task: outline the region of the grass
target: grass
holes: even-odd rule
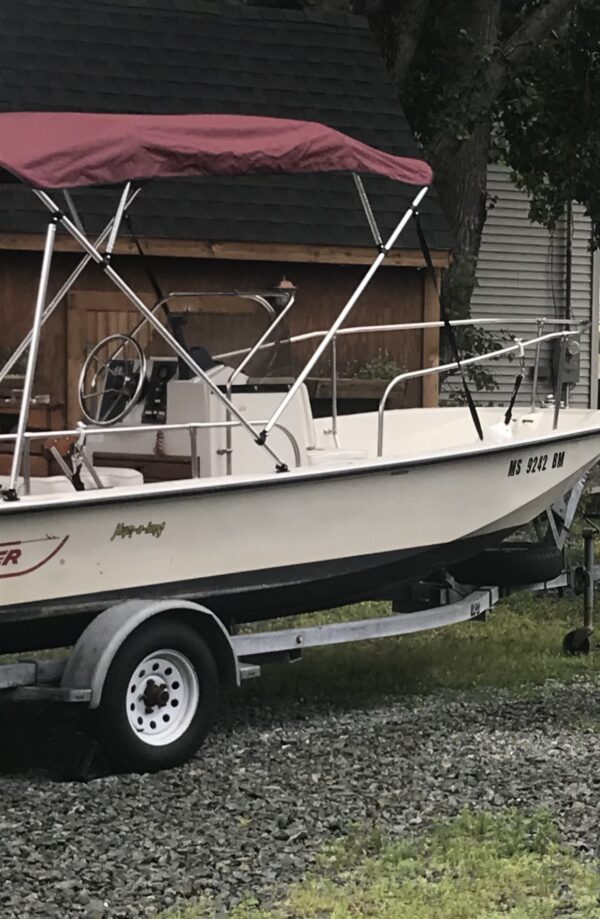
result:
[[[245,684],[242,698],[250,703],[285,706],[295,702],[311,702],[348,707],[375,704],[378,699],[411,694],[424,695],[439,690],[480,690],[499,688],[523,694],[550,680],[568,683],[579,677],[595,677],[600,671],[600,653],[586,657],[567,657],[561,652],[564,634],[582,623],[582,599],[515,593],[495,606],[485,622],[473,621],[412,635],[306,650],[302,661],[293,665],[264,664],[261,678]],[[300,627],[387,615],[391,605],[384,602],[366,602],[339,609],[257,624],[258,629]],[[25,655],[29,657],[61,656],[59,651]],[[21,654],[0,657],[0,663],[23,658]]]
[[[243,692],[248,699],[270,705],[300,700],[343,705],[369,704],[386,695],[423,694],[442,689],[477,690],[494,687],[518,691],[543,684],[548,678],[568,682],[578,677],[596,675],[600,670],[600,656],[569,658],[562,655],[562,640],[566,632],[581,624],[581,601],[523,594],[515,594],[498,604],[486,623],[477,621],[397,638],[309,650],[301,664],[264,666],[262,679],[247,684]],[[383,615],[390,607],[384,603],[364,603],[352,607],[285,621],[286,626],[314,624]]]
[[[465,810],[457,819],[437,824],[427,835],[401,843],[383,839],[376,833],[355,835],[339,841],[323,852],[317,872],[291,888],[284,902],[267,909],[249,901],[228,912],[228,919],[434,919],[556,919],[559,915],[573,919],[597,919],[600,914],[600,864],[581,861],[560,845],[554,824],[546,813],[524,816],[515,810],[498,815]],[[215,915],[209,902],[205,900],[180,912],[165,914],[162,919],[207,919]]]
[[[378,830],[358,831],[324,850],[313,873],[290,888],[285,900],[266,908],[251,899],[229,912],[226,919],[502,919],[559,919],[600,919],[600,862],[582,861],[560,844],[555,825],[547,813],[527,815],[515,810],[499,814],[467,810],[454,820],[440,823],[423,836],[398,842],[383,838]],[[301,701],[347,706],[376,704],[381,698],[448,690],[482,691],[499,687],[524,696],[549,679],[563,683],[599,674],[600,655],[569,659],[561,653],[564,634],[582,623],[582,600],[515,593],[494,608],[487,622],[470,622],[444,629],[391,639],[307,651],[301,665],[263,667],[263,679],[247,684],[243,695],[252,704],[284,707]],[[322,624],[383,615],[390,610],[387,603],[364,603],[347,608],[270,623],[272,628]],[[211,900],[202,900],[178,912],[165,914],[161,919],[214,919],[216,912]],[[572,725],[577,730],[600,733],[600,719],[582,714]]]
[[[306,650],[302,662],[291,665],[264,664],[261,678],[244,685],[242,699],[251,704],[286,707],[293,703],[310,702],[347,707],[370,705],[387,696],[424,695],[439,690],[481,690],[498,687],[523,694],[550,679],[567,683],[581,676],[595,677],[600,671],[600,653],[578,658],[566,658],[562,652],[562,640],[566,632],[582,623],[582,598],[559,599],[516,592],[494,608],[486,622],[473,621],[436,630],[392,638]],[[259,628],[305,626],[386,615],[391,606],[383,602],[367,602],[335,610],[259,624]],[[23,658],[60,656],[60,651],[1,656],[0,663]]]

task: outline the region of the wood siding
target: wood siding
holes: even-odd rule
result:
[[[153,268],[164,290],[264,289],[274,287],[285,277],[298,287],[297,301],[290,315],[289,333],[293,335],[307,331],[327,328],[366,270],[358,265],[330,265],[265,262],[258,263],[178,258],[153,258]],[[426,311],[428,318],[437,318],[436,308],[424,283],[425,272],[414,268],[384,267],[375,278],[352,315],[351,325],[420,321]],[[28,330],[32,316],[40,263],[40,253],[0,250],[0,312],[1,346],[16,346]],[[44,328],[35,393],[49,393],[54,402],[67,403],[67,366],[72,381],[83,350],[96,342],[84,342],[82,328],[77,327],[77,336],[65,300]],[[423,357],[430,362],[436,361],[436,335],[413,331],[366,337],[346,336],[339,340],[338,359],[341,374],[379,356],[386,357],[411,370],[421,368]],[[258,306],[254,316],[243,306],[224,308],[221,301],[210,300],[205,303],[207,341],[202,343],[215,353],[228,342],[239,348],[247,343],[249,334],[253,341],[266,325]],[[132,307],[125,297],[119,294],[97,266],[91,264],[77,281],[74,297],[81,302],[87,293],[95,303],[105,295],[108,311],[119,307],[128,312]],[[155,298],[139,259],[123,256],[115,258],[115,264],[130,285],[151,305]],[[58,252],[52,266],[50,297],[56,291],[80,260],[74,255]],[[290,370],[298,369],[312,351],[314,342],[293,347]],[[423,388],[420,381],[413,381],[407,388],[407,406],[421,405]],[[104,330],[103,319],[85,325],[90,334]],[[435,390],[425,387],[425,399],[430,405],[435,399]],[[326,357],[315,374],[326,373],[330,359]],[[113,327],[121,327],[113,315]],[[197,304],[190,300],[190,308],[197,309]]]
[[[149,255],[161,258],[169,257],[217,259],[221,260],[283,262],[310,264],[370,265],[374,255],[372,247],[346,247],[319,245],[206,241],[159,238],[155,239],[144,237],[144,251]],[[43,251],[45,236],[37,234],[13,233],[0,233],[0,250],[27,251]],[[424,267],[425,263],[420,250],[393,248],[386,257],[386,264],[401,267]],[[79,245],[70,235],[57,236],[55,252],[80,252]],[[133,239],[120,237],[116,242],[114,253],[121,256],[138,254]],[[439,268],[448,267],[450,256],[448,250],[431,250],[433,264]]]

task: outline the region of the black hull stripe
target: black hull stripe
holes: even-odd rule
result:
[[[499,543],[511,530],[505,531],[446,544],[253,572],[136,588],[118,592],[107,592],[27,605],[23,604],[0,608],[0,652],[21,651],[73,643],[87,623],[99,612],[114,603],[129,599],[191,599],[203,602],[226,622],[250,622],[340,606],[367,599],[392,599],[403,585],[416,582],[440,567],[470,556],[481,549]]]

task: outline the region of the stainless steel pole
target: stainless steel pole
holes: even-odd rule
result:
[[[337,405],[337,339],[335,335],[332,340],[332,430],[332,435],[336,446],[339,446],[337,434],[337,414],[338,416]]]
[[[57,228],[57,219],[53,218],[49,224],[47,230],[44,251],[34,315],[29,353],[15,444],[8,490],[4,494],[5,500],[17,500],[17,482],[20,471],[25,434],[28,420],[38,353],[43,313],[47,294],[54,244]]]
[[[25,495],[29,495],[31,491],[31,452],[30,441],[25,437],[24,444],[22,466],[24,485],[24,491]]]
[[[583,529],[584,545],[584,563],[586,578],[584,597],[584,627],[590,635],[593,631],[594,597],[594,565],[595,533],[593,529]]]
[[[115,216],[105,252],[105,257],[107,260],[111,258],[113,250],[125,211],[131,187],[131,182],[128,182],[125,187],[122,193]]]
[[[34,193],[57,218],[61,224],[102,269],[115,285],[135,306],[171,348],[192,370],[196,376],[200,377],[219,400],[230,410],[232,414],[260,446],[262,446],[275,462],[278,471],[287,471],[287,466],[272,449],[268,446],[242,413],[226,397],[221,390],[193,359],[187,351],[154,315],[153,313],[105,259],[101,253],[79,231],[72,221],[63,214],[51,198],[43,191],[34,189]]]
[[[411,204],[375,260],[325,336],[271,417],[260,435],[260,442],[264,443],[266,438],[281,416],[298,390],[329,345],[338,330],[352,311],[356,303],[381,265],[416,209],[428,190],[428,186],[424,186],[420,191]]]
[[[364,211],[375,242],[378,247],[383,247],[383,241],[368,198],[361,178],[358,174],[353,173],[353,177],[359,196]]]
[[[538,381],[539,375],[539,369],[541,353],[541,341],[538,341],[536,349],[534,368],[533,375],[532,390],[531,409],[532,413],[536,411]],[[537,320],[537,334],[538,338],[542,337],[545,318],[541,318]]]
[[[63,196],[68,207],[74,222],[78,228],[83,233],[85,233],[85,229],[72,197],[69,191],[66,188],[63,192]]]
[[[198,479],[200,475],[199,468],[198,445],[197,438],[198,428],[192,425],[189,430],[191,445],[191,454],[190,452],[191,459],[192,477]]]
[[[92,259],[91,254],[86,254],[45,309],[42,319],[42,326],[48,320],[89,263]],[[29,332],[0,370],[0,381],[1,383],[27,350],[33,333]],[[114,217],[107,225],[93,244],[96,249],[100,247],[110,232],[114,222]],[[137,188],[127,203],[127,209],[140,192]]]
[[[555,400],[553,420],[553,430],[557,430],[562,396],[564,371],[564,367],[566,355],[566,334],[561,337],[559,352],[559,360],[557,374],[557,379],[555,393]]]

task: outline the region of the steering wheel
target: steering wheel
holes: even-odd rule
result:
[[[128,335],[120,334],[112,334],[99,341],[86,358],[79,378],[78,389],[79,406],[85,419],[95,425],[107,426],[123,419],[139,399],[146,376],[147,364],[146,356],[137,341]],[[104,350],[108,351],[106,356],[101,356]],[[135,361],[139,362],[134,370]]]

